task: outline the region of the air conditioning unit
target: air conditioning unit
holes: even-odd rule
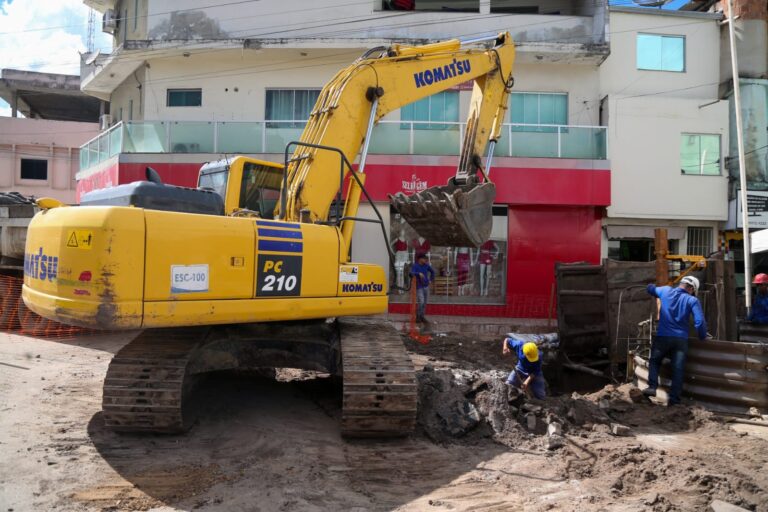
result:
[[[109,114],[104,114],[99,117],[99,121],[100,129],[101,130],[103,131],[109,129],[112,123],[112,116]]]
[[[102,24],[102,32],[113,34],[117,28],[117,24],[118,20],[114,10],[108,9],[103,13]]]

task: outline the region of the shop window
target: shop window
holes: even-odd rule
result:
[[[167,89],[167,107],[198,107],[202,105],[202,89]]]
[[[721,175],[720,156],[720,135],[690,134],[682,134],[680,144],[681,173],[687,175]]]
[[[409,121],[415,123],[401,123],[401,129],[409,129],[426,130],[458,130],[459,112],[459,91],[444,91],[405,106],[401,108],[401,121]]]
[[[676,36],[652,34],[637,34],[637,69],[644,70],[679,72],[685,72],[685,36]]]
[[[687,254],[690,255],[707,256],[712,253],[713,235],[713,229],[708,227],[689,227],[687,231]]]
[[[432,246],[428,239],[421,237],[392,209],[390,216],[390,240],[395,257],[395,284],[403,288],[407,286],[409,270],[419,252],[426,253],[437,276],[430,287],[430,304],[503,304],[505,300],[506,283],[508,218],[506,206],[493,206],[493,226],[490,240],[478,248],[464,248]],[[393,302],[409,302],[408,292],[397,292],[391,297]]]
[[[272,89],[266,91],[266,120],[275,122],[267,123],[267,127],[276,128],[303,128],[306,123],[318,98],[320,93],[320,89]]]
[[[37,159],[21,158],[21,167],[20,178],[23,180],[34,180],[47,181],[48,177],[48,161],[44,159]]]
[[[568,119],[567,94],[563,93],[512,92],[511,97],[511,111],[510,116],[512,125],[529,125],[527,126],[513,126],[511,130],[519,132],[556,132],[558,128],[551,126],[536,126],[540,125],[567,125]]]

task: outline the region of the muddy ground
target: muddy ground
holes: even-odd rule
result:
[[[768,443],[764,426],[739,431],[701,409],[632,402],[630,385],[607,387],[590,394],[566,394],[535,403],[508,391],[502,380],[513,361],[499,358],[500,342],[477,342],[464,337],[440,337],[427,347],[408,342],[419,369],[420,397],[419,430],[409,439],[389,441],[343,441],[338,434],[339,389],[333,380],[304,372],[280,372],[278,380],[252,376],[216,375],[201,390],[202,413],[195,427],[185,436],[121,435],[104,430],[100,412],[101,384],[111,355],[132,338],[127,334],[52,341],[0,333],[0,512],[36,510],[186,510],[221,511],[420,510],[581,510],[630,511],[705,510],[715,498],[756,511],[768,511]],[[629,428],[626,436],[612,435],[615,425]]]

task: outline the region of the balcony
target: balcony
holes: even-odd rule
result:
[[[87,170],[121,153],[139,153],[268,154],[283,154],[286,143],[300,139],[305,121],[209,122],[179,121],[130,121],[119,123],[82,146],[80,150],[80,171]],[[503,136],[493,151],[495,157],[552,158],[606,160],[606,127],[567,125],[532,125],[503,124]],[[450,156],[459,154],[465,128],[465,123],[440,123],[397,121],[382,121],[374,129],[370,147],[370,154],[395,155],[429,155]]]

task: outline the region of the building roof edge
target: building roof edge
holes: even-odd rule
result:
[[[610,12],[615,13],[638,14],[647,15],[670,16],[675,17],[692,18],[704,20],[712,20],[719,21],[724,19],[723,13],[716,13],[659,9],[625,6],[610,6],[609,8]]]

